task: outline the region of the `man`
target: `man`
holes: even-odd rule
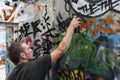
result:
[[[35,60],[32,54],[32,50],[26,43],[20,42],[14,42],[8,49],[8,56],[10,59],[16,66],[14,69],[6,79],[7,80],[44,80],[45,78],[45,76],[49,71],[51,67],[52,63],[53,63],[62,56],[69,47],[71,42],[72,36],[74,32],[75,28],[78,28],[76,27],[80,26],[80,18],[79,18],[76,16],[74,16],[70,24],[64,37],[60,43],[57,49],[56,49],[49,55],[40,56],[36,59]]]

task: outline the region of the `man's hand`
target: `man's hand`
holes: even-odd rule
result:
[[[80,26],[80,20],[82,19],[76,16],[74,16],[70,24],[70,26],[74,28],[74,29]]]

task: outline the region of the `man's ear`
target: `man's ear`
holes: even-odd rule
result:
[[[20,58],[25,59],[26,57],[25,53],[21,52],[20,54]]]

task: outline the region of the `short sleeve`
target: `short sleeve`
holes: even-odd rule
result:
[[[38,58],[39,60],[37,61],[42,61],[42,63],[44,66],[44,67],[46,70],[47,72],[50,68],[51,70],[52,64],[51,59],[51,55],[47,54]]]
[[[9,80],[44,80],[47,73],[48,73],[52,66],[51,60],[51,56],[48,54],[46,55],[45,55],[41,57],[39,57],[35,59],[25,63],[23,65],[21,64],[22,65],[18,67],[20,68],[17,68],[13,71],[16,71],[10,75],[12,76],[8,76],[10,77],[6,79]]]
[[[46,55],[38,57],[38,58],[32,61],[32,65],[33,67],[31,68],[34,68],[38,71],[42,73],[42,72],[46,72],[43,74],[46,74],[51,68],[52,67],[51,56],[50,54],[46,54]]]

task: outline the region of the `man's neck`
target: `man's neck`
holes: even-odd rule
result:
[[[20,61],[16,66],[20,65],[20,64],[28,62],[27,60],[20,60]]]

